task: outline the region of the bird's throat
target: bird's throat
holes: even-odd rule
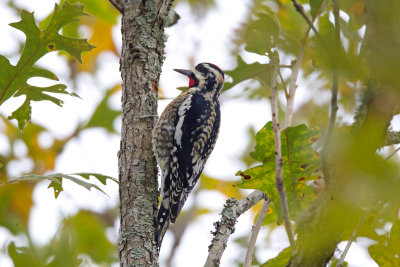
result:
[[[196,79],[192,77],[189,77],[189,88],[197,86],[199,83],[200,82]]]

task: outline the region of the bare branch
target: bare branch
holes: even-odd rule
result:
[[[248,245],[248,248],[246,254],[245,260],[243,266],[244,267],[250,267],[252,262],[253,254],[256,241],[261,227],[271,202],[272,201],[268,198],[268,199],[264,200],[263,204],[259,213],[259,215],[256,222],[252,228],[252,230]]]
[[[109,0],[110,3],[122,14],[124,13],[123,8],[123,2],[122,4],[121,0]]]
[[[294,99],[297,87],[297,80],[306,46],[307,41],[311,28],[310,24],[304,34],[304,36],[302,40],[301,40],[299,52],[298,52],[296,60],[292,61],[291,67],[292,65],[292,74],[290,83],[289,88],[289,93],[287,99],[287,103],[285,121],[285,128],[291,126],[293,113],[294,103]],[[314,17],[311,21],[312,26],[314,24],[315,18]],[[299,4],[295,1],[294,3],[295,7]],[[321,1],[320,7],[319,5],[318,11],[318,13],[321,7],[322,3]]]
[[[214,223],[215,228],[215,232],[213,232],[214,237],[209,248],[209,254],[204,266],[209,267],[219,266],[222,255],[226,247],[229,236],[234,232],[237,219],[240,215],[249,209],[254,205],[261,200],[266,198],[265,194],[262,191],[256,190],[249,195],[245,198],[239,201],[238,202],[235,198],[231,198],[227,200],[221,213],[221,220]]]
[[[275,159],[276,173],[275,180],[276,186],[280,199],[285,228],[292,248],[294,245],[294,236],[290,220],[290,217],[284,184],[282,176],[284,162],[283,161],[281,147],[281,132],[279,123],[278,118],[278,88],[277,77],[279,70],[279,56],[277,51],[271,51],[269,57],[270,57],[271,73],[271,95],[270,100],[271,104],[272,118],[273,128],[275,143]]]
[[[294,104],[294,99],[297,87],[297,80],[303,57],[306,45],[306,41],[307,41],[310,30],[310,28],[308,28],[305,33],[305,35],[301,42],[300,47],[299,54],[298,52],[297,58],[292,64],[292,74],[290,82],[289,89],[287,96],[287,102],[285,120],[285,128],[291,126],[293,114]]]
[[[384,146],[387,146],[396,144],[400,144],[400,131],[391,131],[387,133],[386,138],[384,144]]]

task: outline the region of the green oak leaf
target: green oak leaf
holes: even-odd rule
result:
[[[233,78],[233,82],[226,82],[224,86],[224,90],[227,90],[240,83],[246,80],[250,79],[254,79],[260,82],[264,86],[269,86],[270,82],[270,64],[263,64],[256,62],[251,64],[247,64],[238,54],[237,59],[237,63],[238,63],[237,67],[233,70],[228,71],[224,71],[224,73]]]
[[[48,100],[58,105],[62,106],[63,102],[59,99],[44,92],[66,94],[77,96],[66,91],[66,86],[62,84],[58,84],[47,87],[39,87],[31,85],[27,82],[30,78],[37,77],[45,78],[58,81],[57,76],[50,71],[34,66],[35,63],[46,54],[53,51],[65,51],[81,63],[81,53],[85,51],[89,51],[95,47],[91,45],[84,39],[77,39],[64,36],[59,34],[60,29],[69,23],[78,20],[79,16],[87,15],[83,11],[83,6],[79,4],[72,5],[65,1],[60,9],[56,3],[53,14],[46,28],[42,32],[36,24],[33,13],[23,10],[21,13],[21,21],[13,23],[9,25],[21,31],[26,35],[26,42],[22,53],[17,65],[13,66],[8,59],[0,55],[0,105],[13,96],[15,97],[25,95],[25,100],[21,106],[11,114],[8,119],[17,119],[20,130],[30,121],[31,115],[31,101],[37,101]]]
[[[286,128],[281,133],[281,147],[284,164],[282,175],[284,181],[290,213],[294,220],[297,216],[298,212],[306,206],[314,197],[312,186],[306,182],[319,178],[314,174],[320,165],[319,155],[314,150],[312,145],[318,138],[320,134],[318,130],[310,129],[302,123],[301,125]],[[275,183],[275,149],[274,136],[272,126],[272,122],[268,122],[256,135],[256,146],[255,151],[250,154],[252,158],[264,164],[236,173],[242,177],[242,183],[236,186],[241,188],[262,190],[271,198],[274,209],[277,213],[278,223],[282,222],[282,217],[279,197]]]
[[[383,245],[384,244],[374,244],[368,247],[369,254],[379,266],[399,266],[400,264],[399,250],[400,242],[400,220],[396,220],[392,226],[387,244]]]
[[[264,13],[257,14],[257,20],[251,23],[247,29],[245,37],[246,44],[245,49],[250,52],[256,53],[260,55],[265,55],[275,46],[274,44],[278,36],[279,30],[278,25],[272,15]]]
[[[109,176],[96,173],[77,173],[69,174],[57,173],[55,174],[45,175],[47,176],[33,174],[27,175],[20,177],[12,179],[0,185],[1,186],[8,185],[6,184],[22,181],[38,181],[47,180],[51,181],[48,187],[54,189],[55,198],[57,198],[62,191],[64,191],[63,186],[63,179],[71,181],[78,185],[79,185],[89,190],[93,188],[103,193],[108,196],[101,188],[94,184],[85,181],[74,176],[79,176],[89,181],[90,177],[96,178],[100,182],[106,186],[107,179],[119,183],[115,178]]]
[[[261,265],[261,267],[277,267],[286,266],[291,257],[292,252],[290,247],[286,247],[288,248],[283,249],[276,257],[268,260],[268,261]]]

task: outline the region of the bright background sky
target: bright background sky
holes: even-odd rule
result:
[[[161,86],[166,96],[172,98],[180,92],[174,88],[186,85],[188,81],[171,69],[176,68],[190,68],[188,58],[194,56],[194,62],[213,62],[222,69],[234,69],[235,63],[229,51],[232,31],[246,18],[248,1],[217,0],[217,5],[202,18],[197,20],[193,17],[188,4],[180,4],[175,8],[181,18],[176,26],[167,29],[168,38],[166,58],[161,76]],[[240,180],[234,176],[237,170],[246,168],[239,158],[248,141],[248,126],[260,129],[271,118],[269,103],[265,100],[251,101],[233,97],[241,94],[244,86],[237,86],[221,96],[222,110],[222,121],[220,135],[214,151],[211,155],[204,172],[213,177],[234,181]],[[95,79],[86,73],[78,77],[78,93],[82,99],[64,97],[65,103],[63,109],[51,103],[42,102],[33,104],[32,120],[50,129],[51,133],[42,137],[43,144],[51,144],[55,136],[66,136],[74,130],[76,124],[88,118],[106,90],[120,80],[119,67],[119,59],[111,53],[102,54]],[[34,240],[40,244],[46,243],[53,237],[62,218],[76,213],[79,207],[98,211],[115,206],[118,201],[118,189],[116,184],[110,183],[106,187],[99,185],[106,191],[110,198],[96,191],[88,191],[76,185],[66,182],[64,187],[65,191],[55,201],[53,191],[47,188],[49,182],[43,182],[35,188],[34,196],[35,206],[32,212],[30,231]],[[69,173],[78,172],[95,172],[117,177],[117,153],[119,149],[119,137],[107,134],[103,131],[94,129],[84,131],[70,142],[57,161],[55,172]],[[214,229],[213,222],[217,221],[226,197],[217,192],[208,191],[198,193],[199,205],[219,211],[213,214],[204,215],[190,225],[184,236],[173,265],[178,267],[191,266],[203,266],[207,255],[207,248],[212,238],[210,231]],[[24,40],[24,35],[7,24],[19,21],[19,16],[6,6],[6,0],[0,0],[0,54],[8,56],[18,50],[17,40]],[[279,227],[270,234],[270,243],[261,242],[257,256],[263,262],[272,257],[289,245],[283,227]],[[370,241],[360,238],[358,244],[353,244],[346,259],[352,267],[362,267],[377,266],[364,248]],[[40,60],[40,65],[53,71],[59,78],[62,83],[72,86],[68,74],[69,70],[64,60],[59,58],[56,53],[50,53]],[[55,0],[16,0],[14,4],[29,11],[35,11],[36,20],[44,19],[53,9]],[[234,243],[229,243],[222,258],[221,267],[231,266],[238,253],[245,255]],[[250,232],[252,220],[250,214],[246,213],[239,218],[233,238],[237,235]],[[15,177],[28,170],[31,163],[27,158],[7,167]],[[300,80],[295,107],[312,96],[305,90],[309,85],[306,81]],[[21,104],[23,99],[8,100],[0,109],[1,114],[9,115],[11,110]],[[0,227],[0,250],[4,252],[11,239],[9,233]],[[162,263],[167,257],[172,240],[167,232],[160,257]],[[12,266],[11,260],[3,252],[0,257],[0,267]],[[120,28],[116,26],[114,32],[114,38],[119,49],[121,42]],[[249,62],[263,59],[243,52],[242,57]],[[4,138],[0,132],[0,151],[7,151]],[[120,104],[120,94],[112,98],[112,105],[117,108]],[[265,227],[260,231],[259,240],[266,239],[268,231]],[[107,234],[111,240],[117,240],[117,231],[111,231]],[[160,100],[159,105],[160,113],[170,100]],[[19,156],[26,154],[26,148],[22,145],[16,152]],[[9,58],[12,64],[17,63],[18,58]],[[328,101],[330,96],[323,96],[321,101]],[[25,241],[15,240],[18,245],[23,245]],[[43,85],[48,81],[38,80],[37,83]],[[344,249],[345,243],[341,243],[340,250]],[[186,205],[191,205],[190,197]]]

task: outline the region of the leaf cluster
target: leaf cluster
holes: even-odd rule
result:
[[[303,8],[301,15],[293,5],[293,1],[254,1],[247,19],[236,32],[234,53],[236,68],[224,72],[232,79],[225,84],[224,91],[235,87],[247,90],[247,97],[257,99],[268,97],[270,93],[270,64],[266,63],[271,50],[278,51],[284,67],[293,70],[296,61],[300,61],[300,76],[302,83],[297,82],[305,97],[293,115],[296,126],[281,129],[282,154],[284,163],[283,178],[291,218],[295,225],[297,234],[296,253],[305,261],[289,266],[311,266],[323,263],[311,261],[324,253],[332,255],[335,248],[333,240],[348,240],[357,227],[358,235],[366,237],[378,242],[368,248],[371,257],[382,266],[394,266],[398,263],[394,256],[389,238],[396,235],[399,207],[398,189],[398,160],[394,155],[389,161],[387,151],[394,151],[395,147],[387,147],[383,152],[379,150],[383,147],[391,136],[392,127],[397,127],[392,119],[399,113],[396,107],[400,101],[399,92],[400,84],[395,65],[400,63],[398,21],[393,10],[399,8],[399,1],[389,1],[384,5],[378,5],[374,1],[362,0],[329,1],[321,0],[297,1]],[[256,148],[249,156],[258,163],[246,170],[236,173],[242,177],[242,183],[237,187],[262,190],[271,198],[272,202],[264,223],[273,226],[275,222],[282,223],[282,217],[278,193],[275,187],[275,156],[273,135],[271,123],[267,123],[256,135]],[[265,266],[284,266],[294,255],[284,250],[281,254],[267,262]],[[282,67],[279,95],[289,97],[288,88],[292,78]],[[334,114],[338,120],[331,125],[334,130],[329,142],[325,142],[329,119]],[[386,223],[393,224],[394,234],[378,235],[375,229],[381,229]],[[325,159],[321,160],[312,141],[321,135],[323,140],[318,146]],[[279,119],[284,118],[287,101],[280,97]],[[336,86],[339,96],[334,101],[327,97]],[[335,102],[340,109],[329,114],[329,105]],[[367,217],[366,221],[359,222],[365,213]],[[254,79],[257,83],[241,83]],[[331,259],[331,267],[338,259]],[[322,129],[320,133],[312,128]],[[325,258],[324,265],[331,258]],[[313,23],[313,30],[308,26]]]
[[[312,146],[318,139],[320,134],[318,130],[309,129],[306,125],[302,124],[297,126],[284,129],[281,136],[282,148],[282,155],[284,163],[283,172],[283,178],[292,219],[296,220],[298,213],[310,203],[315,197],[311,181],[321,178],[317,174],[317,170],[320,166],[320,159],[318,153],[314,150]],[[280,224],[282,220],[281,206],[278,193],[275,184],[275,155],[274,136],[272,128],[272,122],[268,122],[256,135],[256,144],[255,151],[250,154],[253,159],[264,164],[236,173],[242,177],[242,183],[236,186],[242,188],[263,190],[271,199],[274,207],[268,215],[266,219],[266,223],[277,222]]]
[[[0,105],[11,97],[25,96],[25,100],[22,105],[9,116],[9,119],[16,119],[21,130],[31,119],[31,101],[50,101],[62,107],[63,101],[51,95],[51,93],[77,95],[73,93],[67,93],[65,84],[57,84],[45,87],[40,87],[29,84],[28,80],[35,77],[45,78],[58,81],[58,77],[50,71],[35,66],[36,62],[45,55],[50,52],[57,51],[65,51],[81,63],[81,53],[85,51],[89,51],[95,47],[91,45],[84,39],[77,39],[64,36],[59,34],[60,29],[70,22],[76,21],[78,17],[86,15],[83,11],[83,6],[78,4],[72,5],[65,1],[61,9],[56,3],[53,14],[46,28],[42,32],[36,24],[33,14],[24,10],[21,13],[21,21],[9,25],[23,32],[26,36],[26,42],[24,48],[17,65],[13,66],[4,56],[0,56],[0,62],[1,66],[0,73]]]
[[[8,230],[10,239],[18,242],[6,241],[1,252],[7,254],[16,266],[71,266],[100,264],[108,266],[118,261],[115,241],[110,241],[107,230],[114,227],[117,214],[117,207],[97,213],[92,211],[82,210],[70,217],[64,218],[54,237],[47,244],[39,245],[32,238],[29,226],[34,205],[33,197],[36,185],[47,182],[57,198],[64,189],[65,183],[72,183],[89,190],[93,188],[105,194],[107,180],[117,181],[109,176],[96,173],[81,172],[73,174],[53,173],[59,155],[64,152],[67,145],[84,131],[97,128],[115,135],[117,132],[113,123],[120,116],[120,111],[112,109],[109,104],[110,100],[121,88],[120,84],[116,84],[106,91],[92,113],[82,122],[73,126],[72,131],[61,137],[57,136],[45,127],[31,122],[32,101],[50,101],[61,106],[63,102],[60,94],[78,96],[74,93],[70,93],[53,72],[37,66],[37,61],[49,53],[56,51],[67,60],[72,84],[82,71],[97,72],[96,65],[99,54],[110,51],[117,55],[111,36],[111,29],[116,22],[117,14],[106,0],[101,3],[95,0],[83,0],[86,12],[96,14],[95,18],[83,12],[83,5],[73,1],[56,4],[53,12],[43,21],[36,23],[33,12],[19,10],[16,5],[8,5],[21,15],[21,21],[9,25],[25,33],[26,39],[21,48],[18,62],[14,67],[5,56],[0,56],[0,84],[1,104],[19,96],[25,97],[23,104],[8,117],[0,114],[0,128],[3,146],[0,155],[0,226]],[[93,34],[89,42],[98,47],[90,53],[82,53],[95,48],[85,39],[80,39],[79,28],[84,24]],[[44,78],[58,83],[47,87],[39,87],[31,84],[32,78]],[[17,119],[18,125],[14,124],[10,119]],[[19,171],[21,163],[24,169]],[[55,217],[59,214],[48,214]],[[23,176],[12,179],[16,175]]]

